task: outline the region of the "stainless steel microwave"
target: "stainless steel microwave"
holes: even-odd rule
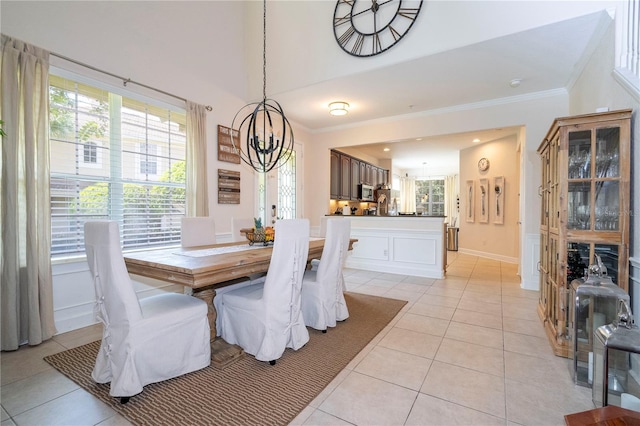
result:
[[[364,184],[358,184],[358,196],[359,200],[364,201],[374,201],[374,190],[373,186]]]

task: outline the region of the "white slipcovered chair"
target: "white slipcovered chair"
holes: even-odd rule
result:
[[[268,361],[273,365],[282,355],[287,347],[297,350],[308,342],[309,336],[300,309],[300,292],[309,249],[309,221],[305,219],[278,220],[275,225],[275,241],[268,271],[264,281],[249,286],[219,294],[213,299],[217,313],[217,332],[227,343],[236,344],[260,361]]]
[[[103,337],[92,374],[92,379],[98,383],[110,383],[110,395],[121,398],[121,403],[126,403],[130,397],[141,392],[145,385],[169,379],[207,367],[210,363],[210,331],[207,315],[208,308],[204,301],[183,294],[169,293],[149,297],[138,300],[121,252],[118,224],[112,221],[90,221],[84,225],[86,254],[96,293],[96,317],[103,325]]]
[[[327,229],[327,222],[329,219],[330,218],[326,216],[322,216],[320,220],[320,225],[318,237],[323,238],[325,238]]]
[[[182,247],[192,247],[216,244],[216,237],[215,222],[212,217],[183,217],[181,220],[181,243]]]
[[[304,273],[301,298],[303,316],[306,325],[315,329],[326,332],[327,327],[335,327],[337,321],[342,321],[348,318],[349,314],[343,292],[343,278],[342,269],[348,250],[350,234],[350,220],[334,218],[328,220],[324,248],[316,270],[309,270]]]
[[[253,228],[255,223],[253,218],[232,218],[232,237],[233,241],[247,241],[246,237],[240,233],[240,229]]]

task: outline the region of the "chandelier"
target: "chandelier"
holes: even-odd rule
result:
[[[241,108],[236,114],[232,123],[232,128],[239,131],[235,138],[232,131],[231,141],[234,148],[239,154],[242,160],[258,172],[266,173],[285,164],[288,160],[293,150],[294,142],[293,132],[281,106],[276,100],[266,98],[266,0],[263,0],[263,101],[250,103]]]

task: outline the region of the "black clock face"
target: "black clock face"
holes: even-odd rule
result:
[[[377,55],[387,50],[396,44],[409,31],[416,19],[421,9],[423,0],[338,0],[334,13],[334,34],[337,42],[344,51],[354,56],[365,57]]]

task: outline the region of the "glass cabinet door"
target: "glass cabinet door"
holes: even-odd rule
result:
[[[560,182],[558,168],[558,163],[560,152],[560,143],[558,138],[555,138],[550,145],[549,168],[549,187],[548,196],[550,197],[549,202],[549,216],[548,223],[550,228],[556,230],[558,229],[560,220],[559,215],[560,206],[559,205],[559,200]]]
[[[567,170],[569,179],[587,179],[591,178],[591,130],[586,130],[584,131],[575,131],[569,133],[568,142],[568,166]]]
[[[567,229],[574,230],[605,231],[619,231],[620,227],[620,127],[604,127],[591,129],[568,132],[567,163]]]
[[[549,188],[549,164],[550,160],[549,155],[549,146],[547,145],[541,154],[542,164],[542,182],[539,188],[539,194],[542,198],[541,209],[540,223],[542,227],[548,227],[549,207],[549,196],[548,192]]]
[[[598,254],[607,270],[607,275],[611,278],[614,283],[618,283],[619,269],[619,256],[620,246],[615,244],[606,244],[579,242],[567,242],[567,281],[569,284],[575,279],[584,277],[586,268],[595,263],[594,254]]]
[[[596,129],[596,153],[595,160],[596,178],[616,178],[620,176],[620,160],[619,156],[620,150],[620,127],[613,127],[611,128],[602,128]]]
[[[568,183],[567,198],[567,228],[585,230],[591,229],[591,182],[578,181],[576,182],[571,181]]]
[[[619,181],[595,181],[595,230],[604,231],[619,231]]]

